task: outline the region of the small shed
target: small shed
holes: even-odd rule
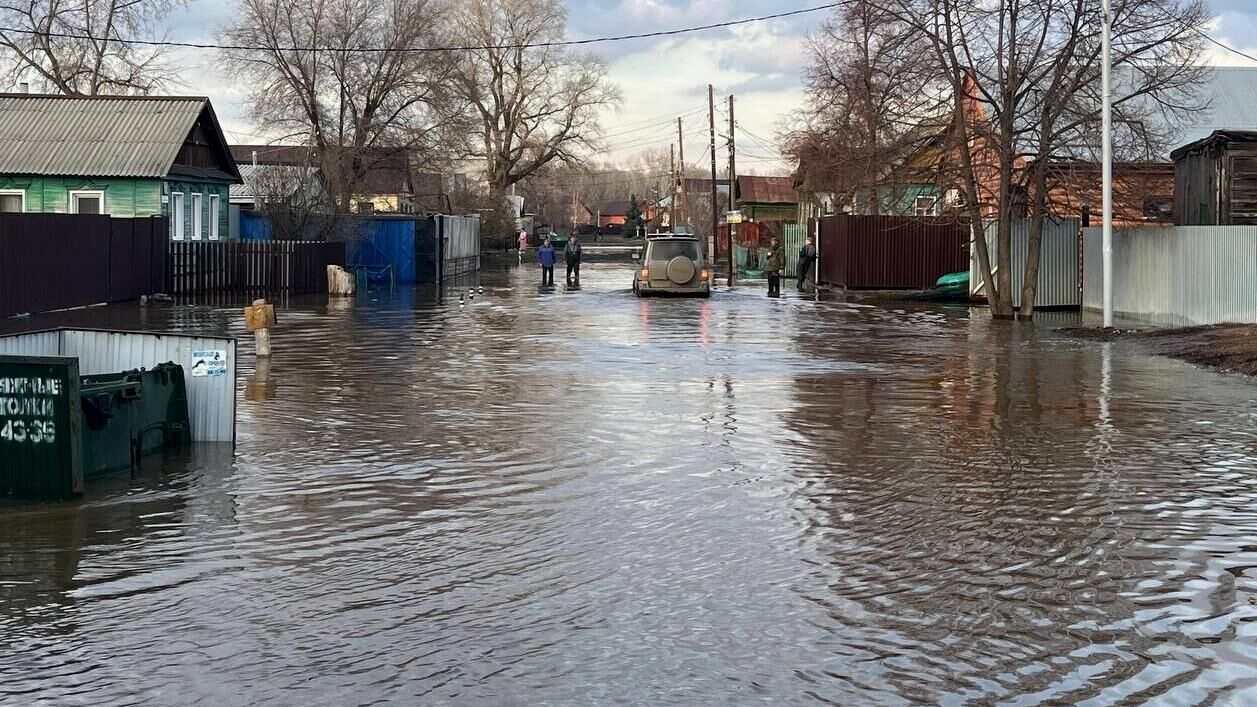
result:
[[[1175,172],[1174,197],[1174,224],[1182,226],[1236,225],[1257,225],[1257,131],[1219,130],[1205,138],[1178,148],[1171,153]]]
[[[748,176],[739,176],[737,182],[737,205],[749,221],[769,221],[797,222],[800,200],[792,177]]]

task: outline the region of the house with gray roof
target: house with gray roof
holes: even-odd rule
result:
[[[207,97],[136,96],[69,96],[23,94],[0,94],[0,210],[36,213],[94,213],[122,217],[169,216],[171,221],[171,237],[176,240],[215,240],[228,238],[229,188],[242,180]]]

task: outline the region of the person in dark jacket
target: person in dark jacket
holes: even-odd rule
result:
[[[798,269],[797,274],[798,290],[803,293],[806,284],[812,277],[812,269],[816,262],[818,257],[817,250],[812,237],[806,237],[805,243],[799,253]],[[812,278],[812,285],[815,286],[815,280]]]
[[[577,287],[579,287],[580,281],[580,269],[582,254],[582,248],[577,235],[573,233],[570,237],[565,247],[564,251],[567,268],[566,273],[566,280],[569,287],[573,287],[573,278]]]
[[[781,279],[784,273],[785,261],[784,251],[778,238],[773,237],[765,265],[769,285],[768,296],[780,296],[780,289]]]
[[[556,254],[549,238],[547,236],[538,250],[537,256],[538,262],[542,269],[542,286],[554,286],[554,268],[556,260]]]

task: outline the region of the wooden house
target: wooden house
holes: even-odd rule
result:
[[[170,216],[172,239],[213,240],[228,238],[229,186],[242,181],[207,97],[140,96],[66,96],[19,93],[0,95],[0,210],[39,213],[92,213],[123,217]]]
[[[1211,225],[1257,225],[1257,131],[1219,130],[1206,137],[1178,148],[1171,155],[1174,165],[1174,212],[1176,225],[1202,226]]]

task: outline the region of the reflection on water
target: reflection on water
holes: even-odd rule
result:
[[[206,447],[151,462],[142,473],[95,484],[79,503],[0,505],[0,704],[646,704],[1241,704],[1257,691],[1257,481],[1253,384],[1107,344],[1072,342],[1043,327],[996,324],[960,308],[886,308],[764,297],[757,291],[718,292],[711,301],[636,300],[627,292],[628,268],[599,262],[586,273],[583,292],[538,295],[534,269],[486,273],[484,294],[460,308],[453,292],[373,292],[353,302],[300,301],[281,310],[273,360],[262,366],[242,357],[239,448]],[[247,338],[233,305],[99,311],[114,326],[205,327]]]

